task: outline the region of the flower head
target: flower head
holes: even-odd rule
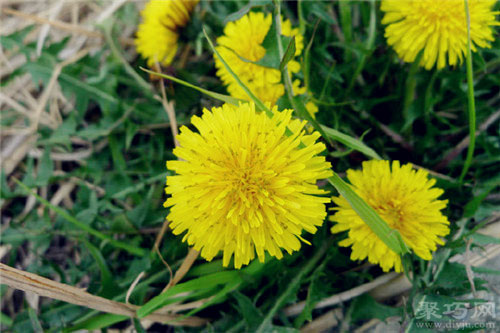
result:
[[[400,165],[399,161],[393,161],[391,170],[390,161],[373,160],[363,163],[363,171],[347,170],[347,176],[355,192],[367,202],[388,224],[393,229],[398,230],[406,244],[421,258],[428,260],[432,259],[431,251],[436,250],[436,244],[444,244],[440,237],[449,234],[448,219],[440,212],[447,206],[447,200],[436,200],[444,191],[433,187],[435,179],[428,179],[428,173],[421,169],[417,171],[413,170],[411,164]],[[394,267],[397,272],[401,272],[401,260],[399,256],[384,244],[351,207],[343,197],[334,197],[333,202],[339,206],[333,209],[337,211],[330,219],[337,223],[331,228],[332,234],[348,230],[348,238],[340,242],[340,246],[352,246],[351,260],[368,258],[371,263],[379,264],[383,270],[387,271]]]
[[[420,65],[430,70],[437,62],[437,68],[441,70],[446,64],[446,58],[448,58],[448,63],[453,66],[462,61],[467,48],[467,26],[464,2],[459,0],[382,0],[381,9],[385,13],[382,23],[387,25],[385,32],[388,44],[392,46],[400,57],[407,62],[413,62],[421,50],[423,50]],[[487,48],[494,39],[492,26],[500,24],[494,19],[500,12],[493,12],[492,8],[497,0],[469,0],[471,49],[476,52],[476,47]]]
[[[281,81],[281,72],[277,69],[266,67],[246,61],[241,58],[255,62],[261,60],[267,52],[262,44],[272,24],[272,15],[259,12],[250,12],[235,22],[229,22],[224,29],[224,35],[217,39],[217,50],[229,66],[248,88],[261,100],[274,105],[279,98],[284,95],[284,87]],[[221,61],[215,55],[215,63],[219,77],[227,87],[228,91],[231,96],[248,101],[248,96],[225,68]],[[284,36],[295,36],[296,49],[295,56],[301,55],[303,47],[303,37],[299,32],[299,28],[292,28],[290,20],[282,20],[281,29]],[[288,69],[291,74],[300,72],[300,65],[297,61],[292,59],[288,64]],[[293,85],[298,86],[298,81]]]
[[[272,256],[282,258],[282,248],[289,253],[299,250],[302,230],[313,233],[326,217],[325,204],[331,200],[317,195],[327,193],[317,187],[316,181],[331,174],[330,166],[323,156],[316,155],[325,149],[324,144],[317,142],[319,133],[307,134],[304,129],[305,122],[291,119],[292,110],[280,112],[273,108],[274,117],[270,118],[264,113],[256,112],[254,104],[241,104],[237,107],[226,104],[210,111],[205,109],[201,118],[197,116],[192,116],[192,123],[199,132],[194,132],[183,126],[178,137],[179,145],[173,152],[180,160],[167,162],[167,168],[177,173],[167,177],[166,193],[170,195],[163,206],[171,208],[168,217],[173,233],[177,235],[186,232],[183,239],[199,251],[204,259],[211,260],[221,251],[223,252],[223,265],[227,266],[234,253],[234,267],[239,268],[254,258],[256,252],[260,260],[264,261],[266,251]],[[286,133],[287,128],[293,133],[289,137]]]
[[[179,37],[178,28],[186,25],[189,20],[191,12],[199,0],[152,0],[146,4],[141,14],[143,22],[139,25],[135,42],[138,51],[148,62],[148,66],[152,66],[157,62],[166,65],[170,64],[177,51],[178,44],[177,43]]]

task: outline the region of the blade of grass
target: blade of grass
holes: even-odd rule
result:
[[[120,248],[130,253],[138,256],[142,256],[146,255],[148,251],[117,240],[94,229],[72,216],[64,210],[52,204],[48,201],[34,192],[27,186],[20,181],[15,178],[12,179],[28,193],[28,194],[32,195],[43,204],[51,209],[57,213],[66,220],[78,228],[83,230],[96,237],[104,241],[108,242],[115,247]]]
[[[472,59],[471,48],[470,25],[470,15],[469,11],[468,0],[464,0],[464,5],[466,14],[467,22],[467,47],[466,66],[467,74],[468,96],[468,105],[469,127],[469,134],[470,140],[467,152],[466,158],[461,174],[459,178],[459,183],[462,183],[465,176],[471,164],[474,152],[475,144],[476,119],[475,102],[474,95],[473,76]]]
[[[348,135],[323,125],[320,125],[325,132],[327,136],[343,144],[348,147],[358,151],[374,159],[381,159],[381,157],[371,148],[366,145],[361,141]]]
[[[28,313],[31,323],[33,331],[34,332],[38,333],[42,333],[44,332],[42,328],[41,324],[35,311],[31,306],[28,306]]]
[[[253,93],[241,80],[233,71],[227,63],[222,57],[216,49],[213,43],[209,37],[206,31],[205,27],[203,27],[203,31],[204,35],[208,42],[210,47],[222,63],[231,76],[233,77],[238,84],[245,92],[255,104],[257,108],[265,112],[270,117],[274,117],[270,109],[264,105],[264,103],[253,94]],[[277,39],[280,41],[282,39]]]
[[[346,44],[350,44],[352,41],[352,14],[351,10],[353,5],[350,0],[346,0],[342,1],[339,1],[340,20],[342,31],[344,38]],[[344,59],[347,63],[351,61],[352,57],[352,53],[346,49],[344,55]]]
[[[175,82],[196,90],[208,96],[226,103],[236,105],[240,102],[244,102],[244,100],[225,95],[207,90],[194,85],[190,83],[172,76],[165,74],[157,72],[141,67],[139,68],[147,73],[158,76]]]
[[[376,11],[375,0],[370,0],[370,18],[368,30],[368,37],[366,41],[366,45],[365,45],[367,52],[362,54],[361,58],[355,71],[350,81],[346,94],[345,95],[347,99],[352,89],[357,78],[363,69],[369,56],[372,54],[374,47],[375,40],[377,28],[376,30]]]
[[[183,292],[188,292],[192,293],[201,289],[209,289],[219,285],[231,282],[238,279],[238,272],[234,271],[224,271],[215,273],[175,285],[161,294],[155,297],[136,311],[139,318],[143,318],[157,309],[163,306],[173,296]]]
[[[131,318],[123,315],[111,314],[100,314],[102,315],[95,316],[89,319],[71,327],[67,328],[62,331],[64,333],[68,333],[80,330],[96,330],[106,328],[114,324],[115,324]]]
[[[152,88],[149,83],[144,80],[130,65],[123,56],[121,52],[116,45],[112,36],[112,28],[114,23],[114,19],[110,18],[103,23],[101,27],[104,37],[110,48],[114,56],[121,62],[124,67],[125,71],[138,83],[145,92],[151,92]]]
[[[410,252],[405,244],[399,232],[395,229],[391,229],[387,223],[380,217],[374,209],[370,206],[360,197],[356,194],[354,190],[335,173],[332,177],[328,178],[328,180],[349,203],[354,210],[370,228],[391,250],[400,255]]]

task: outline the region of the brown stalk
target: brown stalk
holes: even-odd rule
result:
[[[114,301],[90,294],[83,290],[72,286],[53,281],[49,279],[5,265],[0,262],[0,273],[1,283],[13,288],[58,300],[100,311],[120,315],[137,318],[136,310],[140,307],[132,305]],[[143,318],[145,319],[160,323],[168,322],[169,325],[178,326],[186,326],[195,327],[205,325],[209,320],[197,317],[192,317],[179,319],[181,316],[173,314],[157,313],[153,313]]]
[[[433,168],[436,170],[443,169],[454,159],[458,157],[462,151],[468,147],[470,140],[470,136],[467,136],[452,150]],[[500,110],[498,110],[492,114],[481,124],[476,132],[476,137],[483,132],[491,125],[500,118]]]

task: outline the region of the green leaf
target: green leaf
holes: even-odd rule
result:
[[[361,141],[348,135],[334,129],[321,125],[321,127],[324,131],[328,137],[341,143],[348,147],[360,152],[371,158],[376,159],[382,159],[373,149],[369,147]]]
[[[134,326],[136,332],[139,333],[146,333],[146,332],[142,326],[140,320],[136,318],[132,318],[132,319]]]
[[[396,253],[400,255],[410,252],[405,244],[400,234],[397,230],[390,228],[387,223],[379,216],[377,212],[360,197],[356,194],[354,190],[335,173],[332,177],[328,178],[329,181],[337,190],[349,203],[353,209],[379,238],[392,250]]]
[[[238,302],[238,311],[240,312],[247,323],[247,331],[253,331],[263,319],[263,315],[259,310],[247,296],[243,294],[238,291],[236,291],[231,294]]]
[[[10,317],[1,312],[0,313],[0,329],[4,329],[5,327],[9,327],[12,325],[13,321]]]
[[[78,220],[72,216],[63,209],[52,204],[48,201],[34,192],[28,187],[17,179],[13,178],[13,180],[25,190],[29,194],[35,196],[35,198],[48,207],[57,213],[66,220],[75,226],[102,240],[108,241],[112,245],[127,251],[133,254],[138,256],[142,256],[146,255],[147,251],[145,249],[139,248],[124,242],[119,241],[94,229]]]
[[[229,96],[207,90],[194,85],[182,80],[166,74],[160,73],[141,67],[139,68],[147,73],[161,77],[175,82],[196,90],[208,96],[226,103],[228,103],[233,105],[237,105],[241,102],[246,102],[243,100],[239,99]]]
[[[40,160],[39,161],[37,177],[36,178],[36,182],[37,186],[44,186],[48,185],[49,180],[51,177],[53,173],[53,163],[50,156],[50,146],[46,146],[46,147],[42,156]]]
[[[256,331],[258,333],[262,333],[267,331],[272,323],[272,320],[275,314],[284,306],[286,302],[291,296],[295,294],[305,276],[314,268],[315,268],[320,259],[321,259],[330,245],[329,242],[325,242],[321,248],[319,248],[312,258],[308,261],[306,265],[302,267],[296,276],[292,279],[287,287],[283,293],[279,296],[271,309],[267,313],[259,326]]]
[[[373,297],[367,294],[363,294],[357,298],[353,301],[351,319],[354,322],[376,318],[382,321],[389,317],[397,316],[401,317],[403,314],[403,309],[384,305],[377,302],[373,299]]]
[[[7,182],[6,173],[5,175],[5,170],[2,168],[0,171],[0,199],[5,199],[11,197],[13,194]]]
[[[119,289],[113,280],[113,276],[107,265],[106,261],[100,251],[96,247],[86,240],[87,239],[82,238],[82,241],[88,250],[98,266],[101,273],[101,289],[100,296],[107,298],[114,296]]]
[[[296,50],[295,36],[293,36],[289,42],[286,50],[282,59],[281,60],[279,67],[280,72],[281,72],[285,69],[284,68],[288,63],[290,61],[294,58]]]
[[[174,286],[152,299],[136,311],[139,318],[143,318],[154,311],[163,306],[174,296],[180,293],[185,293],[197,291],[204,289],[209,289],[222,284],[226,284],[241,279],[236,271],[223,271],[198,278]]]
[[[262,7],[264,6],[273,3],[269,0],[250,0],[248,3],[239,10],[238,11],[233,13],[226,16],[224,20],[224,27],[228,22],[235,21],[239,19],[248,13],[253,7],[258,7],[256,6]]]
[[[28,306],[28,312],[32,327],[33,331],[34,332],[38,333],[42,333],[44,332],[42,328],[41,324],[35,311],[31,306]]]
[[[489,193],[499,185],[500,184],[492,184],[485,189],[478,195],[468,202],[465,207],[463,216],[466,217],[470,217],[474,216],[474,215],[483,201]]]
[[[440,294],[445,293],[451,295],[459,295],[471,292],[471,286],[467,276],[467,272],[465,267],[463,264],[446,262],[441,272],[433,283],[432,286],[432,290],[438,289]],[[480,289],[483,282],[481,279],[475,278],[474,281],[476,289]]]
[[[484,246],[490,244],[500,244],[500,238],[482,234],[476,233],[475,233],[468,237],[472,238],[474,244],[481,245],[479,246]]]
[[[139,130],[139,126],[134,123],[130,121],[126,123],[126,127],[125,144],[125,148],[127,151],[130,147],[132,142],[132,140],[138,131]]]
[[[294,321],[294,327],[298,328],[302,327],[305,321],[312,321],[312,313],[314,309],[315,304],[320,301],[323,295],[321,291],[325,286],[319,284],[319,278],[325,268],[326,260],[325,260],[316,268],[312,275],[311,280],[309,286],[304,308]]]
[[[277,28],[276,21],[275,17],[272,17],[272,23],[261,45],[267,51],[263,57],[254,63],[266,67],[270,68],[279,69],[280,68],[281,58],[279,53],[278,40]],[[290,45],[292,38],[288,36],[280,35],[281,40],[283,45]],[[295,50],[291,57],[294,58]],[[295,47],[295,43],[293,43],[293,47]]]
[[[67,74],[63,71],[58,78],[60,85],[65,89],[69,89],[79,97],[87,100],[90,98],[100,103],[103,109],[106,110],[106,106],[110,105],[117,106],[119,103],[119,99],[96,86],[87,83],[79,78]],[[28,70],[34,74],[39,76],[50,77],[53,72],[53,67],[39,62],[28,62],[26,65]]]
[[[144,198],[137,206],[130,211],[126,213],[127,218],[132,222],[135,227],[139,228],[143,226],[143,223],[146,218],[149,211],[151,207],[151,202],[153,194],[155,187],[151,185],[148,192]]]
[[[88,330],[96,330],[108,327],[119,322],[129,319],[129,317],[123,315],[109,314],[101,314],[92,317],[71,327],[64,329],[63,332],[66,333],[72,332],[83,329]]]
[[[108,141],[111,152],[113,163],[117,171],[121,173],[127,168],[127,164],[124,158],[119,144],[116,139],[115,135],[109,135],[108,137]]]

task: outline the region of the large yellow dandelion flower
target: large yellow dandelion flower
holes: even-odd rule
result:
[[[382,23],[387,25],[385,32],[388,44],[392,46],[400,57],[407,62],[413,62],[421,50],[423,50],[420,65],[430,70],[437,61],[437,68],[441,70],[446,64],[446,57],[449,64],[454,66],[462,62],[467,48],[467,26],[464,0],[382,0],[381,9],[385,13]],[[469,0],[471,49],[476,52],[476,47],[485,48],[490,47],[490,42],[494,40],[494,33],[492,26],[499,25],[495,18],[500,12],[493,12],[492,8],[497,0]]]
[[[318,196],[327,193],[317,187],[316,181],[331,175],[330,165],[323,156],[317,155],[325,149],[324,144],[316,141],[320,135],[316,132],[309,134],[304,130],[305,122],[291,119],[292,110],[280,112],[273,108],[274,117],[270,118],[264,113],[256,112],[253,104],[241,104],[238,108],[227,104],[210,110],[205,109],[201,118],[193,115],[191,122],[199,132],[194,132],[183,126],[178,137],[179,145],[173,152],[180,160],[167,162],[167,168],[177,173],[167,177],[166,193],[170,196],[163,205],[170,208],[168,219],[174,234],[185,233],[183,240],[200,252],[205,259],[212,260],[219,252],[223,251],[223,265],[227,266],[233,254],[235,269],[248,264],[257,254],[260,261],[264,261],[266,250],[271,256],[282,258],[282,248],[289,253],[300,250],[303,230],[314,233],[326,216],[325,204],[330,198]],[[286,133],[286,127],[293,133],[289,137]]]
[[[191,12],[199,0],[152,0],[146,4],[141,14],[143,22],[139,25],[135,42],[137,50],[148,62],[148,66],[152,66],[157,62],[166,65],[170,64],[177,51],[178,45],[177,41],[179,37],[178,28],[185,26],[189,20]]]
[[[432,259],[431,252],[436,250],[436,244],[444,244],[440,237],[449,234],[448,219],[440,212],[447,206],[447,200],[436,200],[444,191],[433,187],[435,179],[428,179],[428,173],[423,170],[414,171],[411,164],[400,165],[399,161],[393,161],[391,170],[390,161],[381,161],[373,160],[363,163],[363,171],[347,170],[347,176],[355,192],[367,202],[388,223],[391,228],[399,231],[404,241],[415,254],[426,260]],[[332,234],[348,230],[348,238],[340,242],[339,246],[352,246],[351,260],[368,258],[369,262],[380,265],[385,272],[394,267],[398,273],[402,268],[400,257],[384,244],[351,207],[343,197],[334,197],[333,200],[338,207],[333,209],[337,211],[330,219],[337,223],[331,228]]]
[[[272,15],[259,12],[250,12],[235,22],[229,22],[224,29],[224,35],[217,39],[217,50],[229,66],[248,88],[261,100],[273,104],[285,93],[284,86],[281,82],[281,74],[279,70],[254,64],[246,61],[241,58],[255,62],[261,60],[267,52],[262,44],[271,26],[273,19]],[[214,56],[218,76],[227,87],[228,91],[231,96],[245,100],[249,99],[247,95],[226,69],[218,57]],[[303,49],[303,37],[299,32],[299,28],[292,28],[290,20],[281,20],[282,35],[289,36],[295,36],[296,49],[295,56],[300,55]],[[291,60],[288,64],[288,70],[290,74],[298,73],[301,65],[295,60]],[[294,84],[294,88],[299,86],[298,80]]]

